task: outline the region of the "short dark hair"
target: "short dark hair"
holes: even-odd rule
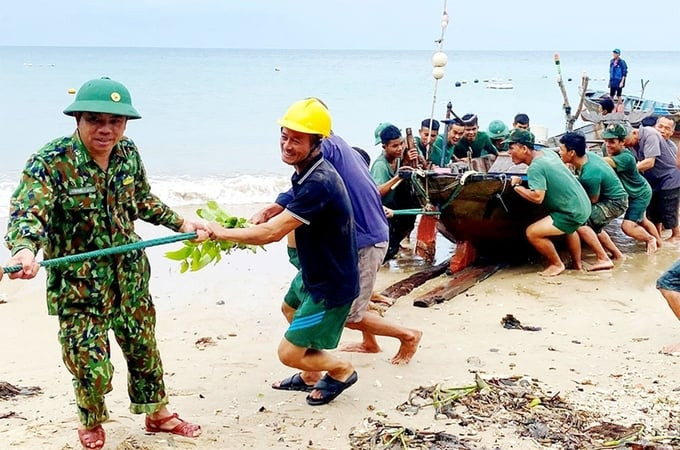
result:
[[[392,140],[402,138],[401,131],[396,126],[392,125],[388,125],[386,128],[381,131],[380,135],[381,143],[385,144]]]
[[[424,119],[421,123],[421,128],[424,129],[430,129],[434,131],[438,131],[440,127],[440,123],[437,120],[433,119]]]
[[[614,103],[612,99],[608,97],[607,97],[600,100],[599,103],[604,111],[607,113],[609,113],[613,112],[614,108]]]
[[[514,118],[513,123],[518,123],[524,125],[528,125],[530,124],[530,120],[528,115],[524,113],[517,113]]]
[[[464,126],[478,126],[478,118],[475,114],[471,113],[469,113],[462,116],[461,120]]]
[[[655,126],[658,120],[657,116],[651,115],[653,116],[644,117],[646,118],[642,119],[641,124],[642,126],[653,127]]]
[[[576,155],[580,157],[585,155],[586,149],[586,140],[584,135],[580,133],[576,132],[567,132],[560,138],[559,142],[565,146],[567,150],[571,150],[575,151]]]
[[[369,154],[363,149],[359,147],[355,146],[351,147],[361,156],[366,164],[366,166],[370,166],[371,158]]]

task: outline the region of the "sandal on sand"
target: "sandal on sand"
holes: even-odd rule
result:
[[[93,449],[97,450],[103,448],[105,441],[105,432],[101,425],[99,424],[94,427],[90,429],[78,429],[78,435],[81,445],[86,449]],[[102,444],[98,444],[99,441]]]
[[[301,373],[297,373],[293,375],[280,381],[278,386],[271,385],[273,389],[281,390],[296,391],[311,392],[315,386],[306,384],[302,378]]]
[[[164,432],[187,437],[195,437],[199,436],[196,432],[202,431],[200,425],[187,422],[179,418],[178,414],[175,413],[162,419],[152,419],[147,416],[145,422],[146,431],[155,433]],[[177,419],[181,422],[172,429],[162,429],[161,426],[173,419]]]
[[[358,381],[358,376],[355,370],[345,382],[339,381],[326,374],[314,387],[314,390],[319,390],[323,395],[319,398],[315,398],[310,395],[306,396],[306,400],[309,405],[322,405],[330,402],[346,389]]]

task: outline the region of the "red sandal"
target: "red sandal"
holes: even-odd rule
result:
[[[177,413],[171,415],[160,419],[152,419],[148,416],[146,417],[145,422],[146,431],[156,433],[161,432],[165,432],[186,437],[197,437],[200,433],[201,429],[200,425],[187,422],[180,418]],[[181,422],[171,429],[162,429],[161,426],[173,419],[177,419]]]
[[[94,427],[90,429],[78,429],[78,436],[81,444],[85,449],[92,450],[98,450],[104,447],[105,440],[105,432],[101,425],[99,424]],[[96,443],[101,442],[101,445]]]

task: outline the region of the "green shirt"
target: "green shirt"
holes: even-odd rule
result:
[[[184,220],[152,194],[138,150],[132,141],[124,137],[111,152],[108,170],[101,169],[90,156],[77,132],[70,137],[59,138],[49,143],[31,157],[23,171],[22,178],[10,201],[10,213],[5,241],[12,254],[26,247],[35,252],[42,248],[46,259],[96,250],[126,244],[141,240],[134,230],[134,220],[139,219],[178,231]],[[128,304],[141,296],[148,296],[149,266],[147,258],[141,250],[47,268],[47,304],[49,314],[68,314],[82,311],[97,315],[105,315],[118,304]]]
[[[594,152],[586,151],[587,161],[577,174],[581,183],[589,197],[598,197],[598,202],[608,200],[613,200],[627,198],[627,194],[619,178],[609,164],[600,156]]]
[[[579,182],[562,161],[557,153],[551,150],[535,151],[544,155],[536,158],[535,156],[527,171],[529,189],[545,191],[545,195],[543,203],[553,220],[554,225],[563,232],[570,233],[574,231],[580,226],[584,224],[589,217],[591,210],[590,200]]]
[[[639,198],[651,198],[652,191],[650,185],[646,180],[639,172],[637,168],[637,163],[635,157],[629,149],[625,148],[619,154],[610,156],[616,166],[614,170],[618,175],[625,190],[628,194],[631,200]]]
[[[387,182],[395,176],[395,172],[390,164],[386,159],[383,153],[377,157],[371,167],[370,172],[375,184],[379,186]],[[386,195],[382,197],[382,204],[391,208],[395,208],[395,194],[393,190],[390,190]]]
[[[435,141],[431,144],[430,149],[430,156],[429,160],[435,164],[439,166],[445,166],[449,162],[451,158],[449,153],[448,159],[442,164],[441,158],[443,152],[442,148],[444,143],[444,136],[440,134],[436,137]],[[420,137],[415,137],[416,146],[418,150],[423,157],[426,157],[426,149],[421,140]]]
[[[497,156],[498,152],[487,133],[479,130],[473,142],[471,142],[464,138],[459,141],[454,147],[453,153],[459,158],[468,158],[468,151],[472,151],[472,157],[474,158],[486,155],[487,154],[493,154]]]

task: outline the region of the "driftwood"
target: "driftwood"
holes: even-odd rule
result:
[[[412,305],[420,307],[428,307],[449,300],[492,275],[500,269],[503,265],[497,264],[498,265],[475,266],[470,266],[452,275],[450,280],[438,287],[415,299]]]
[[[582,75],[581,82],[581,97],[576,112],[572,114],[572,110],[569,102],[566,88],[562,76],[559,56],[556,52],[555,57],[555,62],[558,73],[557,82],[562,94],[564,102],[563,103],[563,109],[565,114],[566,126],[566,131],[573,131],[574,124],[579,117],[583,108],[585,97],[589,79],[585,73]]]
[[[383,295],[396,299],[410,293],[414,289],[427,281],[444,273],[449,265],[449,259],[437,265],[416,273],[388,287],[380,293]]]

